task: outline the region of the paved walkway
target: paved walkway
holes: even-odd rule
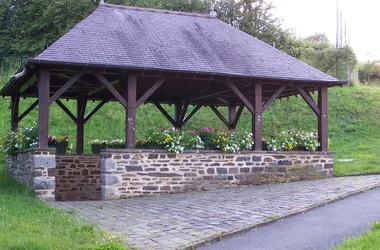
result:
[[[234,249],[245,250],[281,250],[285,249],[298,250],[328,250],[337,245],[341,245],[346,238],[357,236],[367,231],[369,231],[373,223],[380,220],[380,188],[344,199],[313,210],[308,212],[280,220],[255,230],[251,230],[248,232],[238,236],[223,240],[209,246],[201,248],[200,250],[230,250]],[[380,249],[379,245],[376,249]]]
[[[115,234],[125,235],[129,244],[134,245],[141,249],[181,249],[192,246],[199,246],[208,241],[214,241],[227,235],[239,232],[274,219],[292,214],[301,212],[333,200],[339,199],[348,195],[372,188],[380,186],[380,175],[325,179],[321,180],[238,188],[225,189],[212,191],[169,195],[112,201],[66,202],[56,202],[51,205],[67,210],[74,211],[77,217],[83,219]]]

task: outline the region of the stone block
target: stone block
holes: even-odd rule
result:
[[[55,155],[35,155],[33,158],[33,163],[32,161],[33,167],[40,167],[42,166],[48,168],[55,168],[56,164],[56,160]]]
[[[237,174],[238,172],[238,168],[236,167],[234,168],[229,168],[229,173],[232,174]]]
[[[264,167],[252,167],[252,172],[263,172],[264,171]]]
[[[101,170],[103,171],[107,171],[114,170],[116,167],[115,161],[111,159],[102,159],[101,162]]]
[[[260,156],[252,156],[252,161],[255,162],[261,162],[262,161],[262,157]]]
[[[249,173],[250,172],[250,168],[240,168],[240,173]]]
[[[128,172],[143,172],[143,170],[142,166],[125,166],[125,170]]]
[[[36,177],[35,179],[34,177],[32,188],[34,190],[42,190],[55,189],[56,185],[55,178],[49,179],[48,179],[45,177]]]
[[[216,170],[218,174],[227,174],[227,168],[217,168]]]
[[[251,157],[247,156],[238,156],[236,159],[236,161],[250,161],[251,159]]]
[[[279,160],[278,163],[278,165],[292,165],[292,161],[290,160]]]
[[[326,163],[324,166],[325,169],[333,169],[334,165],[333,163]]]
[[[102,185],[107,186],[111,186],[117,184],[121,183],[120,182],[119,178],[117,177],[119,176],[111,175],[101,175],[101,181]]]
[[[208,168],[207,170],[207,174],[215,174],[215,169],[213,168]]]
[[[158,190],[158,187],[156,186],[145,186],[141,189],[146,190],[150,190],[155,191],[153,190]]]

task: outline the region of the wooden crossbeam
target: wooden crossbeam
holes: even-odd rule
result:
[[[284,85],[282,86],[271,96],[269,100],[267,100],[265,104],[262,107],[262,112],[266,111],[271,105],[281,94],[287,87],[288,86]]]
[[[178,118],[178,122],[177,120],[178,126],[179,124],[181,128],[183,125],[183,121],[187,111],[189,105],[186,103],[182,106],[181,110],[180,115]]]
[[[227,82],[227,84],[245,105],[252,114],[255,112],[255,108],[254,107],[248,100],[244,95],[236,86],[236,85],[230,82]]]
[[[34,76],[31,77],[25,84],[20,87],[20,91],[18,92],[22,93],[25,92],[28,88],[37,82],[37,78],[35,74]]]
[[[68,75],[64,74],[57,74],[57,76],[64,78],[69,80],[70,79],[72,78]],[[80,80],[79,79],[75,82],[81,83],[85,85],[90,85],[92,84],[86,81]]]
[[[158,109],[167,119],[174,127],[176,126],[176,122],[174,120],[167,112],[159,103],[155,102],[153,103]]]
[[[162,78],[155,82],[153,86],[139,98],[136,104],[136,107],[140,106],[142,104],[158,89],[166,80],[166,78]]]
[[[78,120],[65,105],[58,99],[56,100],[55,101],[62,110],[76,123],[78,122]]]
[[[231,126],[224,116],[219,111],[214,105],[209,105],[209,106],[218,117],[230,130],[231,128]]]
[[[104,76],[98,73],[93,73],[94,76],[107,88],[120,103],[127,109],[127,102],[121,95],[112,85]]]
[[[104,86],[100,86],[102,87],[99,87],[92,91],[87,94],[89,96],[91,96],[107,88]],[[121,81],[117,80],[113,80],[115,81],[112,81],[109,83],[113,86],[119,83]]]
[[[240,105],[238,110],[236,114],[231,127],[234,128],[236,128],[238,122],[244,109],[244,105]]]
[[[192,116],[196,114],[196,113],[202,106],[202,104],[200,104],[196,106],[187,117],[183,120],[182,125],[183,126],[190,120]]]
[[[65,83],[65,85],[60,88],[50,99],[49,97],[49,104],[53,103],[55,101],[73,85],[83,74],[83,72],[78,72],[80,73],[75,74],[72,78]]]
[[[203,99],[210,97],[212,97],[222,94],[228,93],[231,91],[229,90],[225,90],[223,91],[222,91],[210,94],[199,96],[195,98],[190,99],[190,101],[195,101]]]
[[[320,112],[321,113],[319,108],[310,94],[306,94],[308,93],[302,88],[298,86],[296,86],[296,88],[300,94],[309,106],[314,112],[317,116],[320,116]]]
[[[22,119],[26,117],[26,115],[28,115],[38,104],[38,98],[25,112],[24,111],[22,115],[18,117],[18,118],[19,123]]]
[[[94,114],[96,114],[97,111],[107,103],[107,100],[104,100],[100,102],[89,114],[85,116],[84,121],[85,124]]]

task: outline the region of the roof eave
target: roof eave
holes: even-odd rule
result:
[[[343,85],[348,84],[347,80],[325,81],[321,80],[303,79],[293,79],[277,78],[261,76],[250,76],[234,74],[222,73],[213,72],[193,71],[176,70],[170,69],[148,68],[131,66],[113,65],[107,64],[85,63],[66,62],[58,61],[52,61],[36,59],[27,59],[27,64],[50,65],[69,66],[87,68],[102,68],[118,70],[137,70],[156,71],[178,73],[189,73],[207,75],[215,75],[231,77],[249,78],[253,79],[270,80],[277,80],[291,82],[307,82],[314,83],[331,84],[335,86]]]

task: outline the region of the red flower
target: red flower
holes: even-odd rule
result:
[[[319,135],[317,134],[319,133],[313,132],[313,136],[316,137]]]
[[[292,134],[292,130],[288,130],[288,133],[291,134]]]
[[[202,132],[205,133],[207,133],[207,129],[206,128],[202,128]]]
[[[69,136],[65,136],[64,139],[66,142],[69,138]]]
[[[52,136],[50,134],[48,137],[48,141],[51,142],[52,140]]]

